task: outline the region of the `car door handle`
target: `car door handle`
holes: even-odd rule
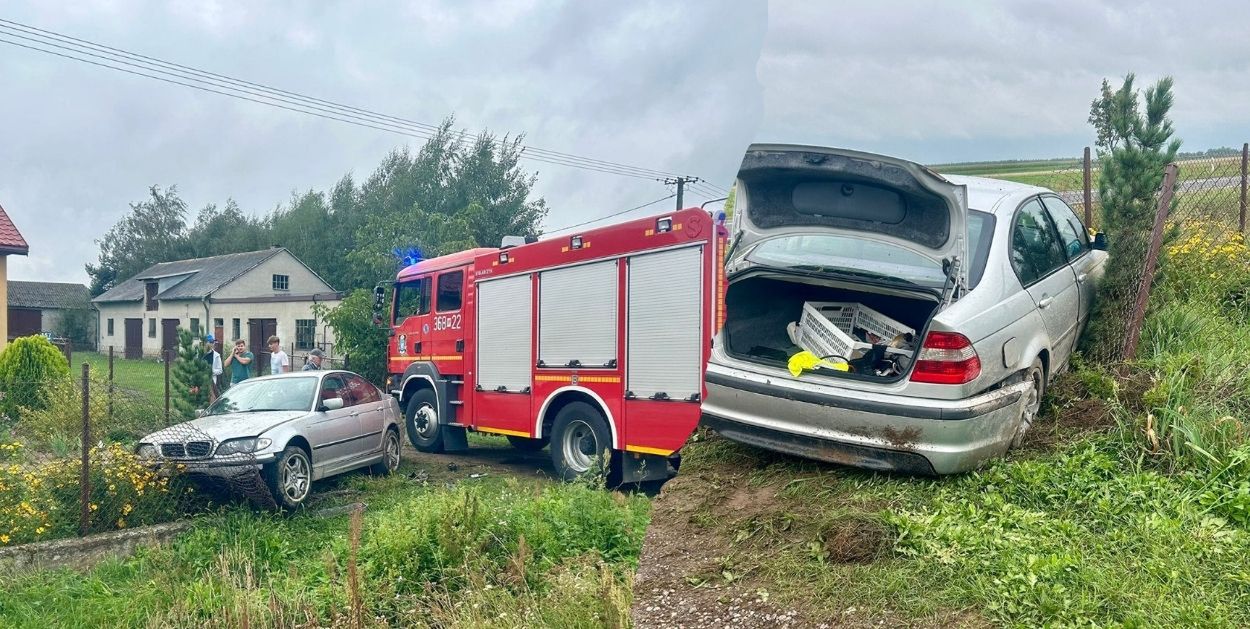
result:
[[[1089,273],[1081,273],[1076,276],[1076,281],[1079,283],[1083,283],[1087,280],[1088,274]]]
[[[1044,309],[1048,307],[1052,302],[1054,298],[1049,296],[1045,296],[1040,299],[1037,303],[1039,309]]]

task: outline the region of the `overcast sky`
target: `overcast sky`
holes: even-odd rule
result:
[[[0,17],[235,77],[432,124],[454,112],[461,127],[525,134],[529,145],[650,168],[698,175],[727,188],[746,145],[754,140],[823,144],[884,152],[924,162],[1075,156],[1093,139],[1085,118],[1101,79],[1136,70],[1144,83],[1166,73],[1176,77],[1175,124],[1188,150],[1237,145],[1250,139],[1250,39],[1244,37],[1250,7],[1240,2],[890,2],[526,2],[146,2],[135,0],[85,0],[75,3],[5,2]],[[0,201],[31,244],[31,256],[10,259],[10,278],[85,282],[83,264],[97,258],[96,239],[153,185],[177,185],[193,210],[234,197],[247,212],[267,213],[297,190],[326,189],[346,173],[367,177],[389,150],[421,140],[207,94],[0,43]],[[669,194],[661,183],[530,162],[540,175],[537,192],[549,201],[552,228],[613,213]],[[686,197],[691,204],[708,200],[697,192]]]

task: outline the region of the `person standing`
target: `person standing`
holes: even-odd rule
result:
[[[224,370],[221,355],[216,349],[215,344],[215,338],[213,334],[208,334],[204,339],[206,350],[201,358],[208,364],[210,371],[210,403],[216,400],[220,393],[219,380]]]
[[[307,360],[302,368],[302,371],[321,370],[325,355],[323,351],[319,349],[314,349],[309,352]]]
[[[270,337],[267,342],[268,347],[270,351],[270,375],[285,373],[290,372],[290,361],[288,355],[281,350],[281,345],[279,337],[275,335]]]
[[[224,364],[230,368],[230,384],[232,386],[247,379],[251,374],[251,370],[250,365],[254,359],[254,355],[247,348],[243,339],[237,339],[234,344],[233,352],[225,359]]]

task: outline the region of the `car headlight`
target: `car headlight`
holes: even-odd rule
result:
[[[136,455],[141,459],[154,459],[159,458],[159,449],[155,445],[148,443],[140,443],[136,450]]]
[[[216,451],[216,456],[223,456],[239,454],[249,454],[266,448],[270,446],[272,442],[270,438],[257,438],[254,437],[229,440],[220,444]]]

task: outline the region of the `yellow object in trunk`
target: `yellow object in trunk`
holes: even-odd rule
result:
[[[790,357],[788,364],[788,368],[792,376],[798,377],[803,371],[823,367],[840,371],[849,371],[849,366],[846,362],[834,363],[822,359],[809,351],[804,350]]]

